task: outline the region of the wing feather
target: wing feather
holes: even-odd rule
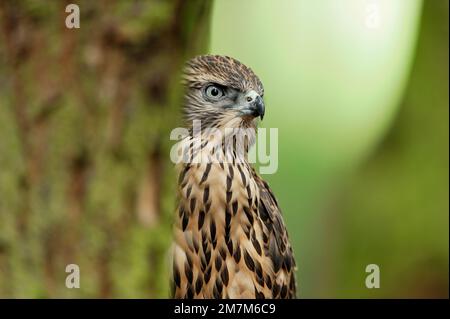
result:
[[[274,276],[272,291],[274,298],[296,298],[296,284],[295,277],[296,265],[289,239],[287,230],[283,220],[281,212],[276,199],[268,184],[258,176],[253,169],[254,178],[259,188],[260,199],[258,213],[265,226],[267,241],[264,248],[266,253],[271,259],[273,264]]]

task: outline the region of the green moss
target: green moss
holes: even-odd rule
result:
[[[168,296],[168,252],[171,241],[171,225],[174,207],[174,178],[169,156],[170,145],[169,132],[178,123],[180,102],[179,73],[184,58],[206,47],[207,33],[195,33],[194,25],[208,25],[209,12],[201,9],[206,2],[153,1],[117,1],[113,6],[104,6],[101,2],[80,1],[81,28],[77,30],[64,29],[64,5],[56,1],[44,6],[38,1],[26,1],[13,7],[6,2],[0,3],[0,9],[5,16],[19,14],[18,25],[24,26],[21,37],[34,48],[24,52],[10,49],[4,41],[0,43],[0,70],[0,112],[0,297],[46,298],[105,297],[163,298]],[[142,177],[150,165],[149,158],[156,152],[160,157],[162,177],[153,181],[160,190],[158,222],[150,227],[139,223],[136,204]],[[81,289],[65,288],[65,266],[72,263],[80,265]],[[178,28],[183,31],[189,23],[189,36],[203,46],[194,46],[168,34]],[[16,110],[24,110],[25,126],[18,119]],[[17,65],[4,63],[10,59],[20,61]],[[183,10],[181,17],[176,10]]]

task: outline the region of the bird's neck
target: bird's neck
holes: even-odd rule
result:
[[[234,162],[247,162],[249,148],[254,145],[256,138],[256,127],[254,121],[240,118],[232,118],[231,120],[223,119],[205,128],[199,126],[194,124],[190,129],[190,133],[185,143],[186,147],[191,153],[191,157],[201,156],[204,161],[206,156],[209,160],[211,155],[218,157],[218,161],[222,160],[226,163]],[[200,155],[200,151],[204,154]]]

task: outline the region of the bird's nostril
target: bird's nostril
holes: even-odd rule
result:
[[[253,100],[252,97],[249,96],[246,98],[247,102],[251,102]]]

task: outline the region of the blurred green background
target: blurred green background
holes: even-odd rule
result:
[[[168,258],[174,207],[175,179],[169,157],[171,129],[180,125],[180,101],[179,72],[185,60],[196,54],[209,53],[231,55],[251,67],[259,75],[265,87],[266,116],[261,126],[279,129],[278,171],[265,176],[279,200],[297,257],[299,296],[305,298],[387,298],[448,297],[449,208],[448,169],[448,17],[449,3],[445,0],[246,0],[170,0],[96,1],[80,0],[81,29],[68,29],[64,27],[66,5],[72,1],[4,0],[0,2],[0,297],[55,298],[89,297],[164,298],[168,296]],[[66,264],[77,263],[81,270],[81,289],[65,288]],[[366,265],[378,264],[382,273],[380,289],[365,288]]]
[[[304,297],[448,297],[448,2],[404,0],[388,1],[293,1],[216,1],[213,14],[211,52],[233,56],[252,66],[265,85],[267,112],[263,126],[279,128],[279,168],[276,174],[266,176],[279,199],[288,225],[298,261],[300,295]],[[365,266],[372,263],[379,265],[381,272],[381,289],[365,288]]]

